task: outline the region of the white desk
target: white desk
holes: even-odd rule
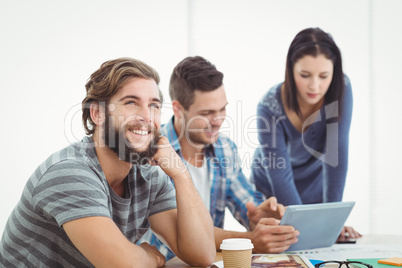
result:
[[[326,260],[345,260],[348,258],[379,258],[398,257],[402,256],[402,236],[382,235],[364,235],[363,237],[358,239],[356,244],[336,244],[331,247],[305,251],[300,253],[309,259]]]
[[[332,247],[320,249],[304,251],[301,255],[303,255],[310,259],[327,260],[344,260],[348,258],[379,258],[398,257],[402,257],[402,236],[384,235],[363,235],[363,237],[358,239],[356,244],[336,244]],[[175,268],[191,267],[176,257],[167,262],[166,267]],[[214,262],[222,260],[221,252],[218,252]]]

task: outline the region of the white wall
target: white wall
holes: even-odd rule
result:
[[[402,144],[402,128],[399,118],[401,114],[402,86],[400,81],[402,70],[402,50],[402,17],[400,16],[402,8],[402,1],[394,0],[380,1],[375,0],[372,6],[372,12],[373,16],[371,44],[372,58],[370,66],[372,75],[368,79],[371,85],[370,96],[370,116],[369,120],[370,136],[370,141],[368,145],[370,154],[369,170],[370,174],[370,197],[369,202],[370,206],[369,221],[371,225],[371,231],[375,233],[402,233],[402,216],[401,212],[402,196],[401,192],[402,186],[401,158]]]
[[[401,203],[402,175],[398,168],[402,144],[399,138],[402,133],[398,120],[398,103],[402,96],[401,84],[398,79],[401,73],[401,45],[402,20],[400,13],[402,0],[328,0],[324,2],[319,0],[286,0],[282,1],[264,0],[201,0],[99,1],[0,0],[0,62],[1,118],[0,147],[2,151],[0,158],[0,236],[10,212],[17,202],[26,181],[35,168],[51,153],[82,137],[84,133],[81,126],[79,105],[84,96],[84,85],[90,74],[106,60],[126,56],[141,59],[157,69],[161,76],[161,87],[167,101],[164,111],[163,123],[171,116],[168,93],[168,81],[172,68],[187,55],[201,55],[213,62],[225,75],[225,84],[229,101],[227,130],[238,145],[242,157],[251,157],[255,146],[256,136],[251,130],[256,122],[248,122],[255,114],[257,102],[269,87],[283,80],[286,51],[295,34],[305,27],[317,26],[331,33],[342,51],[345,72],[351,77],[354,96],[354,112],[352,120],[349,169],[344,199],[358,201],[348,223],[364,233],[401,233],[401,216],[391,210]],[[249,175],[249,168],[245,166],[245,173]],[[247,137],[243,131],[250,130]]]

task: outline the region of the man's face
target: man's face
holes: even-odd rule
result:
[[[226,107],[228,103],[226,97],[226,96],[223,84],[222,86],[213,91],[205,92],[197,90],[195,91],[194,102],[189,108],[188,110],[183,111],[184,119],[185,123],[184,128],[184,133],[187,140],[190,143],[194,146],[201,146],[215,143],[219,136],[219,130],[226,116]]]
[[[160,126],[160,115],[161,103],[159,95],[159,91],[155,81],[141,78],[133,78],[126,83],[110,100],[107,110],[104,126],[104,133],[103,137],[106,145],[118,155],[120,159],[130,163],[146,164],[157,151],[156,145],[160,136],[159,130]]]

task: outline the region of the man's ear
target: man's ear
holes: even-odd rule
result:
[[[94,101],[90,104],[90,115],[93,122],[98,126],[102,125],[104,123],[105,119],[105,110],[104,106],[100,105],[98,102]]]
[[[183,117],[183,113],[184,109],[182,105],[177,100],[173,100],[175,101],[172,101],[172,106],[174,114],[174,116],[178,118],[179,119],[181,119]]]

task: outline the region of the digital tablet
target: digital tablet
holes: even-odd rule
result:
[[[285,211],[284,215],[281,220],[280,225],[290,225],[300,232],[297,242],[289,247],[288,251],[311,249],[332,246],[336,241],[349,215],[355,204],[354,200],[347,202],[338,202],[302,205],[289,205]]]

